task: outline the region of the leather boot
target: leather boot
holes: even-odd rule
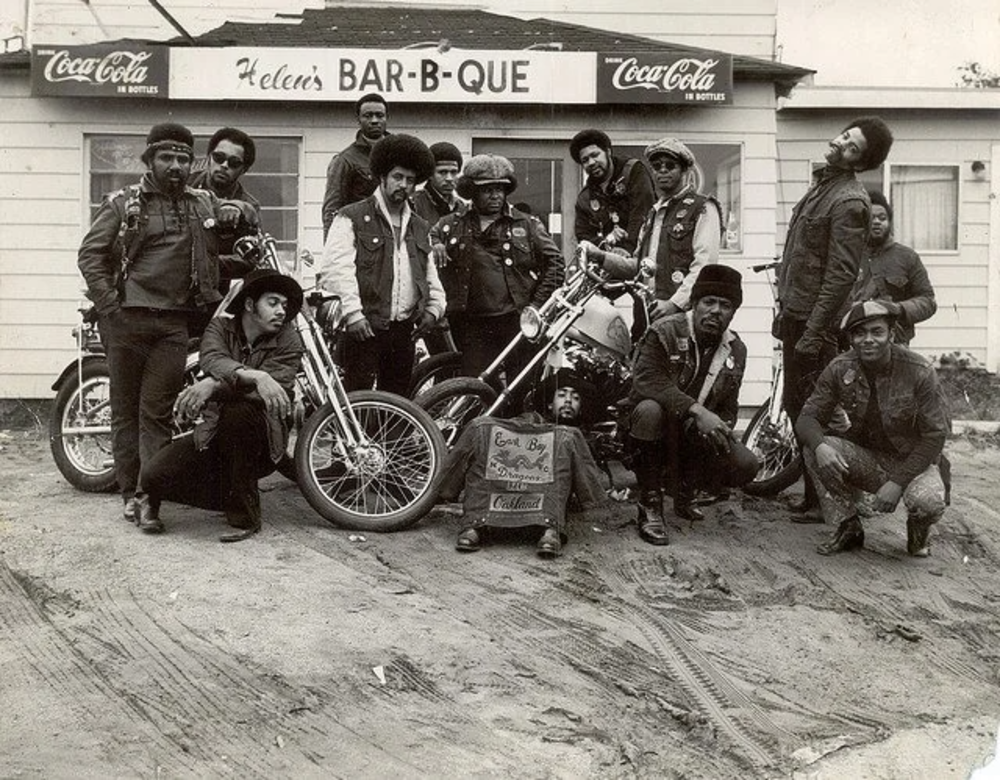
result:
[[[136,495],[136,523],[139,529],[145,533],[150,534],[161,534],[164,530],[164,526],[158,515],[160,503],[158,499],[154,499],[147,495]]]
[[[929,537],[929,531],[935,520],[922,518],[912,515],[908,515],[907,520],[907,550],[910,555],[916,557],[928,557],[930,554]]]
[[[652,545],[661,546],[669,544],[669,540],[663,515],[663,501],[662,490],[647,490],[640,495],[640,501],[638,509],[638,519],[639,535],[642,540]]]
[[[133,524],[135,524],[137,519],[137,503],[134,495],[123,497],[123,517],[126,522]]]
[[[828,541],[817,547],[817,552],[823,555],[829,555],[863,548],[864,534],[862,524],[856,515],[841,522],[833,537]]]
[[[695,492],[690,483],[682,479],[678,484],[673,504],[674,514],[678,517],[693,522],[705,520],[705,515],[697,506],[694,500]]]

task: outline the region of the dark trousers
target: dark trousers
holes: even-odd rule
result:
[[[345,374],[345,388],[349,391],[373,388],[377,380],[380,390],[407,396],[415,357],[415,345],[413,340],[414,324],[408,321],[391,322],[388,328],[375,330],[375,338],[358,342],[346,333],[343,345],[343,355]]]
[[[449,315],[452,333],[457,347],[462,353],[463,366],[462,373],[467,376],[478,376],[491,364],[513,338],[520,334],[520,312],[512,312],[504,315],[483,317],[479,316]],[[535,350],[530,343],[524,342],[515,349],[504,363],[504,371],[508,383],[513,380],[530,360]]]
[[[794,425],[806,401],[813,391],[820,374],[826,366],[837,354],[837,345],[834,339],[826,340],[816,358],[804,358],[796,353],[795,346],[805,331],[806,321],[783,320],[782,325],[782,351],[784,378],[783,407]]]
[[[216,435],[204,450],[196,450],[193,435],[184,435],[158,452],[144,469],[145,487],[153,501],[167,500],[210,510],[223,510],[230,524],[247,526],[260,521],[260,501],[257,481],[275,470],[275,466],[270,456],[264,408],[258,402],[249,401],[228,401],[220,404],[220,416]]]
[[[740,487],[753,479],[760,467],[757,457],[744,445],[733,437],[728,452],[719,452],[705,439],[699,436],[693,419],[668,413],[655,401],[646,399],[639,402],[633,410],[630,422],[630,435],[642,449],[642,464],[635,473],[641,490],[659,489],[665,484],[675,496],[680,492],[690,493],[700,488],[715,492],[724,487]]]
[[[109,366],[112,446],[117,481],[123,496],[130,496],[145,489],[144,469],[156,453],[170,442],[173,430],[172,421],[174,402],[182,387],[188,340],[187,317],[184,312],[138,308],[123,308],[114,314],[100,319],[99,327]]]

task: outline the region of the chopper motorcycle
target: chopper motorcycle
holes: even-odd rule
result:
[[[635,279],[613,280],[600,268],[604,257],[610,254],[583,240],[577,247],[572,265],[567,271],[565,281],[540,308],[528,307],[521,312],[520,332],[478,377],[458,377],[441,380],[415,398],[415,402],[432,416],[451,447],[467,424],[480,414],[501,416],[520,411],[514,407],[521,398],[532,404],[530,386],[562,366],[570,367],[595,387],[597,412],[584,432],[596,461],[607,473],[610,460],[625,460],[624,439],[620,434],[616,404],[627,395],[631,386],[630,360],[633,347],[631,331],[613,300],[626,293],[642,305],[632,306],[639,316],[648,318],[649,287],[642,280],[650,271],[644,265]],[[534,354],[522,371],[509,379],[501,390],[496,390],[504,359],[524,341],[534,345]],[[639,332],[644,332],[649,320],[637,324]]]
[[[446,448],[441,433],[427,413],[408,399],[381,391],[346,392],[330,350],[343,323],[339,298],[313,291],[305,297],[308,304],[294,321],[304,348],[296,389],[294,462],[294,478],[310,506],[327,521],[345,528],[369,531],[396,531],[414,524],[433,507]],[[77,328],[78,358],[64,370],[52,388],[57,392],[50,421],[50,447],[59,471],[77,488],[91,492],[111,490],[115,485],[110,438],[110,413],[108,372],[94,317],[85,315],[83,324]],[[233,251],[257,265],[288,273],[279,259],[273,237],[259,233],[237,239]],[[189,353],[185,371],[186,385],[199,379],[198,353]],[[220,305],[221,312],[230,299],[229,295]]]

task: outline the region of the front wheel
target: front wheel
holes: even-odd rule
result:
[[[109,369],[105,359],[96,359],[85,362],[80,370],[69,372],[59,388],[52,409],[49,422],[50,448],[56,465],[66,480],[76,488],[88,492],[109,492],[117,486],[112,453],[110,428],[111,422]]]
[[[415,403],[428,413],[442,434],[448,447],[453,446],[464,429],[471,421],[485,413],[492,405],[496,399],[497,393],[490,385],[480,379],[463,376],[445,380],[436,384],[416,397]]]
[[[377,532],[397,531],[411,526],[431,510],[436,500],[437,486],[445,454],[445,444],[433,420],[411,401],[394,394],[371,390],[349,393],[350,406],[359,423],[362,440],[357,446],[348,446],[333,406],[326,404],[309,416],[298,435],[295,451],[297,481],[308,503],[327,521],[348,529]]]
[[[771,402],[767,401],[756,411],[742,437],[743,442],[763,463],[755,479],[741,488],[745,493],[755,496],[773,496],[795,483],[802,473],[802,460],[799,445],[787,414],[783,409],[776,415],[771,414]]]
[[[427,391],[436,384],[444,380],[460,376],[462,371],[462,354],[458,352],[444,352],[431,355],[418,362],[413,370],[408,394],[409,398],[414,399],[422,392]]]

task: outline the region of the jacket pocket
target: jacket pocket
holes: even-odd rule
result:
[[[356,259],[357,268],[363,271],[367,271],[371,270],[383,253],[385,239],[381,234],[372,232],[360,232],[356,234],[356,246],[357,250]]]
[[[830,239],[831,221],[829,217],[817,217],[807,219],[804,233],[806,246],[814,253],[825,255],[825,251]]]

